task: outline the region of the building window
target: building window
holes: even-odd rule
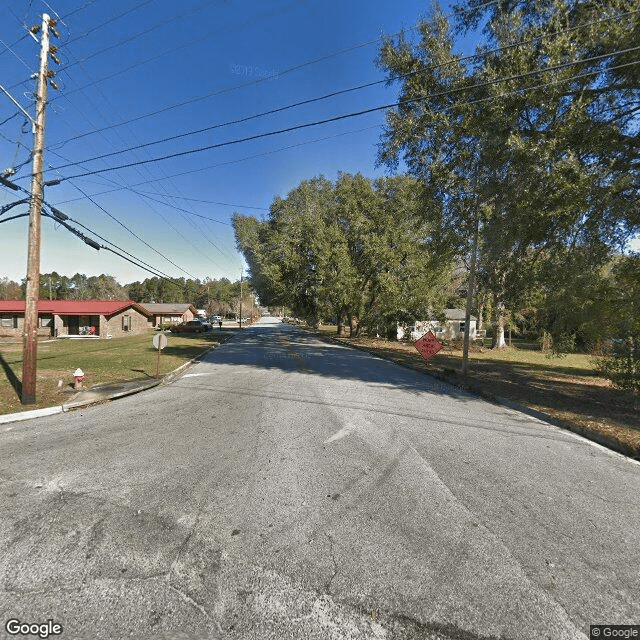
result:
[[[44,316],[39,316],[39,326],[42,328],[49,328],[53,326],[53,317],[50,315],[42,315]]]
[[[8,315],[0,316],[0,325],[4,328],[12,328],[14,329],[18,327],[17,316]]]
[[[460,327],[459,331],[462,333],[464,333],[465,329],[465,322],[463,321],[464,322],[460,322]]]
[[[122,319],[122,327],[123,331],[130,331],[131,329],[131,316],[127,315],[124,315]]]

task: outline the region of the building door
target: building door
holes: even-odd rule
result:
[[[68,316],[68,335],[79,335],[79,316]]]

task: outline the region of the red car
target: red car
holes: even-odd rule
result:
[[[206,328],[204,324],[199,320],[191,320],[193,321],[184,322],[174,326],[171,328],[171,332],[175,333],[190,332],[196,333],[205,332]]]

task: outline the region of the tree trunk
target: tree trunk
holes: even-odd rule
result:
[[[496,305],[496,316],[493,325],[493,333],[492,348],[504,348],[507,346],[505,340],[504,309],[502,305]]]
[[[350,338],[354,338],[357,337],[358,333],[359,327],[358,319],[354,316],[350,315],[349,317],[350,333]]]
[[[483,318],[484,302],[484,298],[480,297],[478,300],[478,313],[477,324],[476,328],[479,333],[483,330]]]

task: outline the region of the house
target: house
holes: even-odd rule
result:
[[[59,337],[82,336],[93,336],[101,338],[109,338],[142,333],[151,327],[151,314],[134,301],[94,300],[81,301],[71,300],[38,300],[38,335]],[[24,332],[25,301],[9,300],[0,300],[0,336],[22,337]]]
[[[464,337],[465,325],[465,317],[466,313],[464,309],[444,309],[445,319],[444,324],[437,320],[433,320],[416,322],[411,330],[410,335],[412,341],[417,340],[429,331],[431,331],[440,339],[461,339]],[[477,320],[475,316],[470,315],[470,340],[476,339],[476,328]]]
[[[193,305],[186,303],[140,303],[140,306],[152,315],[152,323],[155,328],[161,325],[173,325],[192,320],[197,316],[197,310]]]

